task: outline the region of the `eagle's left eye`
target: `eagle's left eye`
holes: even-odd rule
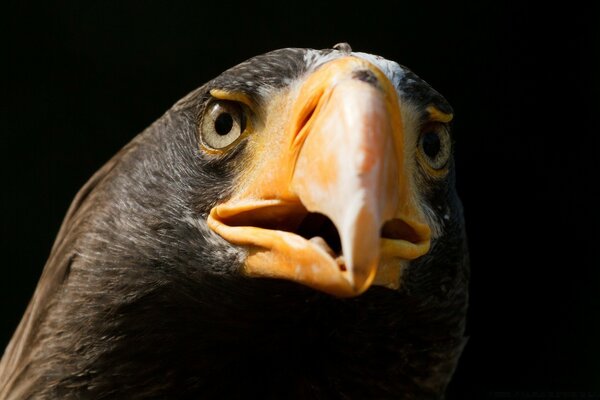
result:
[[[445,168],[451,155],[451,141],[448,128],[440,124],[432,124],[427,126],[422,130],[419,141],[419,150],[422,156],[421,159],[424,160],[428,167],[432,168],[434,170],[440,170]]]
[[[202,142],[206,147],[217,150],[224,149],[234,143],[242,134],[245,130],[246,126],[246,120],[243,107],[238,102],[220,100],[209,104],[202,118],[200,130]]]

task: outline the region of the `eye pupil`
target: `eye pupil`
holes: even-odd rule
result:
[[[224,136],[228,134],[232,130],[234,123],[233,117],[228,113],[222,113],[215,119],[214,124],[215,132],[219,135]]]
[[[439,135],[435,132],[431,131],[424,134],[422,138],[422,144],[423,152],[431,159],[435,159],[439,153],[441,149],[441,141]]]

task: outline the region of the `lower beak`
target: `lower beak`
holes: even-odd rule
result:
[[[371,63],[354,57],[346,57],[325,64],[308,78],[299,91],[286,126],[285,138],[270,159],[261,161],[242,191],[227,202],[214,207],[207,222],[213,230],[232,243],[249,247],[249,254],[244,265],[247,275],[288,279],[342,297],[358,295],[368,289],[374,280],[383,256],[385,265],[389,267],[391,258],[400,268],[400,261],[413,259],[427,253],[430,243],[430,230],[415,204],[404,161],[404,137],[398,100],[395,89],[387,77]],[[333,223],[339,235],[340,249],[335,249],[314,229],[310,237],[302,237],[297,231],[309,215],[322,214]]]

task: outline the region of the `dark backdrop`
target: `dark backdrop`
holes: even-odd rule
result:
[[[36,5],[10,1],[3,13],[2,58],[1,209],[0,348],[7,343],[33,291],[61,220],[77,190],[109,157],[189,91],[233,65],[259,53],[287,46],[322,48],[347,40],[355,50],[376,53],[408,66],[444,94],[454,107],[458,188],[465,206],[472,258],[471,302],[468,326],[470,339],[449,392],[450,399],[480,398],[583,398],[592,392],[600,395],[600,265],[598,253],[598,126],[599,52],[598,17],[591,8],[569,2],[556,6],[527,4],[434,5],[430,2],[365,3],[328,5],[294,2],[274,7],[247,1],[245,5],[222,2],[122,2],[46,2]]]

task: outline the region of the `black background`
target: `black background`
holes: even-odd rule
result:
[[[379,54],[408,66],[442,93],[454,105],[458,189],[465,205],[472,260],[471,300],[468,330],[470,339],[449,391],[449,399],[518,398],[582,398],[591,391],[600,397],[600,265],[598,253],[598,171],[599,49],[598,14],[588,7],[570,2],[554,6],[529,3],[436,5],[429,2],[397,3],[324,4],[297,2],[277,5],[221,2],[74,2],[10,3],[3,13],[2,62],[1,207],[0,348],[8,341],[32,293],[63,216],[78,188],[114,153],[185,94],[229,67],[257,54],[281,47],[325,48],[346,40],[355,50]]]

